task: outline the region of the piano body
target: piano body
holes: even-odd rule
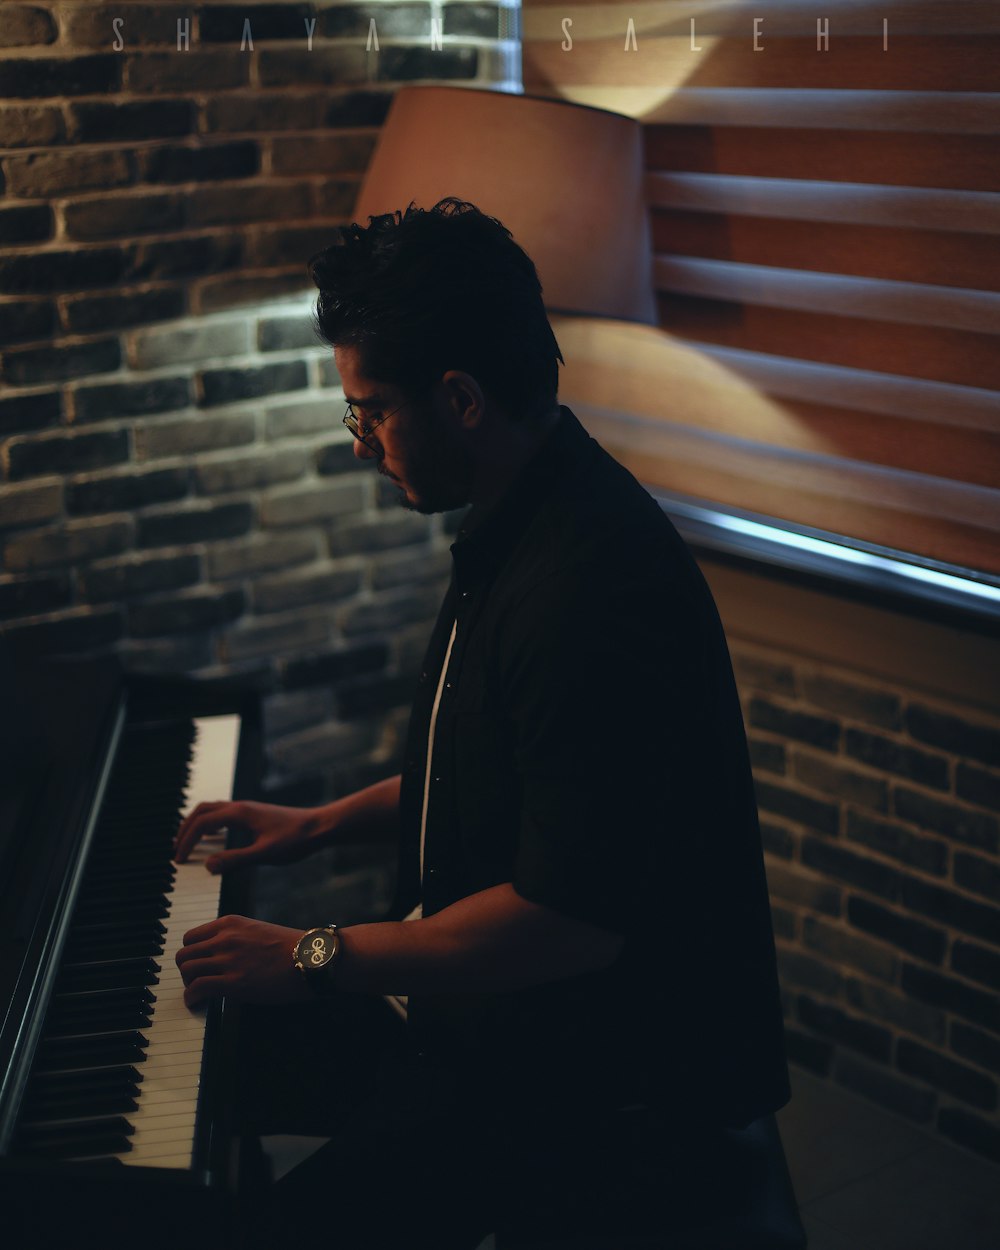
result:
[[[180,815],[202,799],[254,795],[259,775],[259,713],[256,696],[225,683],[122,678],[114,661],[13,668],[0,675],[0,1012],[0,1244],[9,1250],[92,1245],[112,1250],[175,1245],[225,1247],[237,1177],[239,1139],[234,1127],[230,1073],[236,1045],[237,1010],[223,1001],[198,1014],[185,1009],[174,954],[186,930],[217,915],[246,909],[246,887],[203,870],[208,846],[183,867],[171,863],[171,843]]]

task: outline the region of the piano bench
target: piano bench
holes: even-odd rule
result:
[[[653,1151],[627,1160],[619,1178],[606,1187],[596,1206],[579,1190],[573,1198],[557,1197],[550,1190],[527,1211],[505,1217],[495,1231],[495,1250],[804,1250],[807,1244],[774,1115],[766,1115],[741,1130],[726,1130],[722,1148],[714,1147],[703,1168],[695,1168],[696,1178],[672,1189],[677,1159],[684,1156],[685,1142],[671,1142],[672,1154]]]

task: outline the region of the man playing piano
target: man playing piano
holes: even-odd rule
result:
[[[419,680],[402,775],[310,811],[241,802],[200,805],[181,825],[175,854],[183,861],[202,836],[230,826],[249,831],[249,846],[215,855],[208,867],[289,862],[335,842],[398,835],[399,882],[394,919],[337,928],[320,915],[306,931],[228,915],[191,930],[178,956],[191,1008],[223,994],[258,1005],[245,1068],[261,1131],[322,1132],[331,1142],[272,1188],[253,1217],[260,1245],[296,1247],[313,1234],[338,1247],[469,1249],[500,1225],[608,1250],[628,1243],[621,1222],[649,1198],[655,1227],[701,1219],[714,1198],[706,1175],[725,1126],[742,1126],[787,1102],[788,1088],[768,900],[744,733],[723,632],[704,581],[670,523],[647,493],[595,443],[556,398],[559,355],[533,265],[502,226],[469,205],[451,201],[345,228],[312,262],[319,330],[334,349],[357,454],[395,485],[405,506],[427,514],[472,505],[452,549],[455,567]],[[635,1174],[654,1158],[652,1185]],[[580,1227],[564,1232],[570,1209]]]

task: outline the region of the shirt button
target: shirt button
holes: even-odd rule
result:
[[[471,591],[464,591],[461,596],[462,600],[469,600],[472,596]]]
[[[426,874],[427,878],[435,876],[437,871],[435,867],[431,867],[427,869]]]

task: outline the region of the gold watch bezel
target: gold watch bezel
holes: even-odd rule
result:
[[[296,942],[293,948],[293,963],[302,975],[308,977],[313,973],[318,972],[330,965],[339,953],[341,940],[336,924],[312,927],[303,933]],[[311,961],[307,965],[301,952],[304,942],[318,934],[328,935],[331,939],[331,949],[329,955],[320,962],[316,963]]]

